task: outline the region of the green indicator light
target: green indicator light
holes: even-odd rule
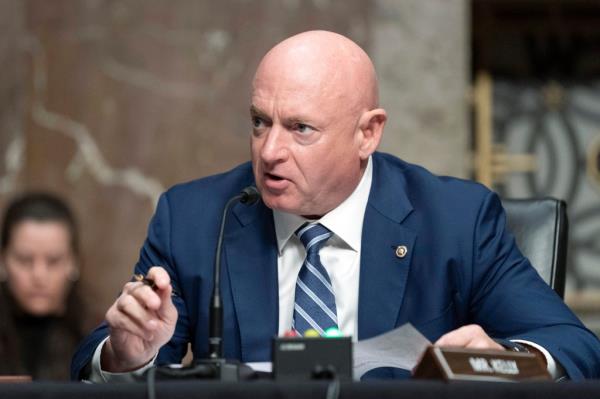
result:
[[[341,332],[338,328],[334,327],[330,327],[332,328],[328,328],[325,332],[325,336],[329,338],[343,337],[341,336],[343,336]]]

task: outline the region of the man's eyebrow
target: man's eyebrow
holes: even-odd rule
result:
[[[252,116],[256,116],[260,117],[264,119],[271,119],[266,115],[267,114],[256,107],[257,106],[251,105],[250,109],[250,113]]]
[[[299,117],[290,117],[287,121],[288,123],[293,124],[297,123],[300,124],[308,124],[307,119],[306,119]]]
[[[314,127],[315,123],[310,120],[310,118],[300,115],[298,116],[291,116],[284,119],[286,125],[290,125],[297,124],[306,124]],[[251,105],[250,110],[250,114],[254,117],[258,117],[268,122],[272,120],[267,114],[258,108],[254,105]]]

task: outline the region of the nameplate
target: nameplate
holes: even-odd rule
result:
[[[445,348],[429,346],[414,371],[413,377],[424,379],[442,379],[448,381],[492,381],[505,382],[550,380],[551,379],[543,360],[535,354],[518,352],[490,350],[481,350],[457,348]]]

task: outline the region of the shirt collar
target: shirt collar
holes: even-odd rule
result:
[[[372,160],[369,156],[367,167],[359,183],[351,195],[335,208],[317,221],[326,227],[355,251],[360,251],[363,221],[372,181]],[[283,249],[291,237],[298,228],[308,221],[312,221],[300,216],[276,210],[273,210],[275,228],[276,232],[279,254],[282,254]]]

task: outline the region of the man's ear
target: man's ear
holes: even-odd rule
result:
[[[358,129],[360,130],[359,154],[361,159],[365,160],[377,149],[382,137],[385,124],[387,120],[387,115],[385,110],[381,108],[377,108],[363,113],[359,121]]]

